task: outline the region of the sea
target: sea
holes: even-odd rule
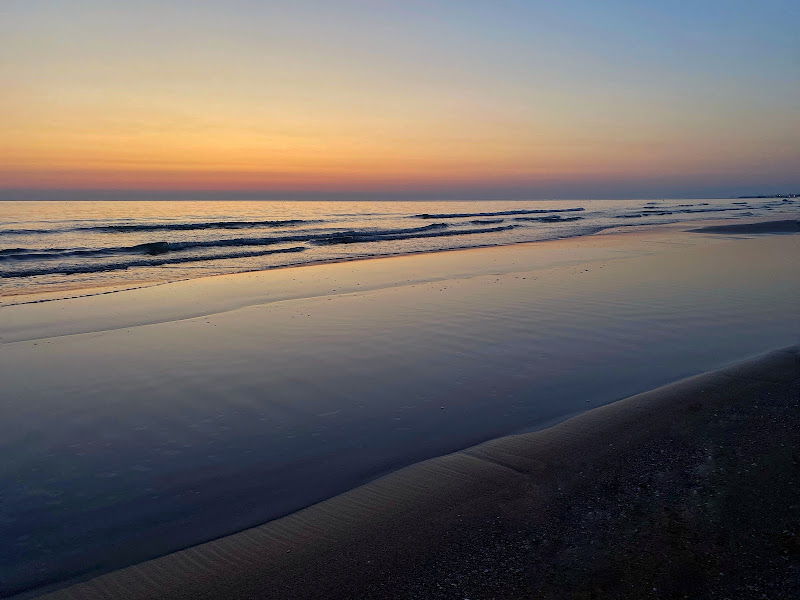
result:
[[[798,199],[766,198],[758,199],[514,201],[425,202],[343,201],[100,201],[0,202],[0,294],[4,305],[30,301],[40,293],[52,299],[72,296],[76,290],[123,289],[206,276],[269,269],[304,264],[517,243],[589,235],[611,228],[660,224],[712,218],[764,217],[796,208]]]

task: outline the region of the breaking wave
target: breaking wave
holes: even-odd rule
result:
[[[424,213],[413,215],[413,218],[428,219],[441,219],[479,217],[490,217],[553,213],[574,212],[585,211],[584,207],[575,207],[577,208],[557,209],[536,209],[514,210],[491,212],[465,213],[440,213],[436,214]]]
[[[61,229],[8,229],[2,230],[2,234],[20,235],[35,234],[51,234],[67,232],[97,232],[118,233],[160,231],[184,231],[218,229],[226,230],[264,228],[275,228],[295,226],[316,222],[299,219],[291,219],[287,220],[222,221],[197,222],[112,224],[70,227]]]
[[[124,262],[74,265],[58,265],[41,267],[32,269],[4,272],[2,276],[8,278],[30,277],[34,276],[59,274],[64,275],[94,273],[110,271],[123,270],[134,267],[149,267],[192,262],[226,259],[231,259],[264,256],[272,254],[302,252],[308,248],[301,246],[282,249],[232,252],[224,254],[193,256],[173,257],[133,260]]]
[[[369,231],[357,231],[314,233],[265,237],[246,237],[210,240],[191,240],[174,242],[166,241],[158,241],[126,246],[118,246],[98,248],[69,248],[33,249],[17,248],[7,254],[0,253],[0,262],[5,261],[39,260],[75,257],[97,257],[127,254],[159,255],[186,250],[204,248],[255,246],[266,246],[284,243],[310,242],[319,244],[344,242],[328,241],[350,237],[359,241],[378,241],[382,239],[409,239],[396,236],[406,236],[413,237],[418,234],[448,228],[448,224],[436,223],[425,226],[413,228]]]

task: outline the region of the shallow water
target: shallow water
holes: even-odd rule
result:
[[[79,288],[137,285],[315,262],[512,243],[588,235],[610,227],[659,224],[708,218],[762,217],[797,209],[797,199],[753,199],[749,200],[713,199],[709,200],[656,200],[461,202],[189,202],[160,201],[140,202],[0,202],[0,295],[8,296],[73,290]]]
[[[115,330],[25,341],[0,345],[0,372],[4,393],[0,438],[3,510],[0,521],[2,588],[5,593],[125,565],[254,525],[323,499],[402,466],[504,434],[539,427],[577,412],[798,340],[800,319],[797,236],[724,240],[683,247],[677,234],[674,250],[636,255],[621,253],[619,259],[533,271],[517,270],[339,295],[260,304],[210,316]],[[652,247],[669,245],[661,238]]]

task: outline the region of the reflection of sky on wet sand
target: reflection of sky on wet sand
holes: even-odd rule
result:
[[[0,351],[7,407],[0,430],[5,460],[3,539],[15,540],[0,555],[11,585],[37,579],[40,565],[56,577],[86,567],[106,569],[256,524],[342,491],[402,465],[464,447],[492,437],[525,429],[771,348],[798,341],[797,236],[699,242],[695,246],[659,254],[657,241],[628,252],[599,237],[585,252],[622,254],[623,258],[521,272],[499,259],[507,249],[469,252],[486,270],[469,278],[432,281],[342,295],[280,301],[219,314],[133,328],[7,344]],[[393,275],[391,263],[411,258],[369,262]],[[442,269],[461,254],[440,255]]]

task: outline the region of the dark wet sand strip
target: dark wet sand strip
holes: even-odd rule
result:
[[[786,233],[796,233],[800,232],[800,220],[790,220],[784,220],[763,222],[734,224],[728,224],[708,226],[696,229],[688,230],[693,232],[706,233],[729,234],[763,234]]]
[[[800,594],[800,450],[800,346],[795,346],[597,408],[542,431],[497,439],[466,450],[419,463],[299,512],[255,528],[92,579],[54,593],[47,598],[165,598],[472,598],[792,598]]]

